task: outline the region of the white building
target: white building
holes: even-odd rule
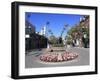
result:
[[[41,29],[39,34],[42,35],[46,36],[46,26],[43,26],[45,27],[41,27],[43,28]]]

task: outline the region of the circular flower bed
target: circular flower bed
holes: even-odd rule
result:
[[[49,52],[40,56],[40,60],[46,62],[60,62],[72,60],[78,57],[78,54],[76,53],[68,52],[58,53],[60,52],[55,53],[57,52]]]

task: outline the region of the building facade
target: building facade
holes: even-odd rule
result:
[[[43,36],[38,34],[37,32],[36,34],[35,28],[36,27],[27,21],[25,21],[25,49],[26,51],[34,49],[46,48],[47,46],[47,38]]]
[[[90,39],[89,34],[89,27],[90,29],[89,22],[90,24],[89,20],[89,16],[87,15],[86,15],[81,18],[80,19],[79,25],[78,23],[72,30],[71,28],[71,34],[70,32],[72,43],[73,46],[82,47],[89,47],[89,37]]]

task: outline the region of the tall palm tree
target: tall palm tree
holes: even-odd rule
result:
[[[68,24],[65,24],[62,31],[61,32],[61,36],[60,36],[61,38],[65,30],[67,30]]]

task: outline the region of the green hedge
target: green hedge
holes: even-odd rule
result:
[[[54,44],[51,46],[56,47],[63,47],[65,45],[61,44]]]

